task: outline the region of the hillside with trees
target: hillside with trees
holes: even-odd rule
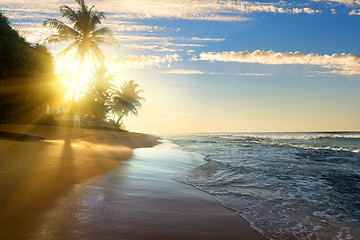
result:
[[[11,27],[7,17],[0,13],[0,100],[0,122],[33,123],[37,123],[43,121],[46,113],[46,106],[55,104],[61,100],[61,83],[54,73],[54,68],[53,59],[49,51],[43,46],[36,44],[34,45],[27,42],[16,30]]]

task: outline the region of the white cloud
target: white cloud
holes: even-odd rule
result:
[[[133,49],[137,49],[148,50],[159,52],[175,52],[180,51],[183,49],[168,48],[158,44],[150,45],[152,44],[147,45],[143,44],[122,44],[121,47],[125,47]]]
[[[204,52],[199,55],[199,58],[193,58],[193,60],[218,61],[227,62],[253,63],[268,64],[274,65],[279,64],[291,64],[312,65],[316,65],[324,68],[333,69],[331,72],[336,74],[349,75],[360,75],[360,56],[352,54],[346,54],[320,55],[315,53],[305,54],[298,52],[281,52],[257,50],[251,53],[247,51],[235,52]]]
[[[316,10],[308,8],[294,8],[292,9],[291,9],[289,13],[298,14],[302,13],[311,14],[319,13],[321,12],[320,10]]]
[[[134,35],[115,35],[116,39],[117,39],[120,41],[127,41],[132,42],[137,41],[137,42],[141,41],[152,42],[168,42],[174,40],[174,38],[172,37],[162,37],[152,36]]]
[[[311,0],[314,2],[320,2],[335,3],[346,5],[358,5],[360,4],[360,0]]]
[[[113,64],[117,64],[115,65],[120,68],[133,69],[142,69],[147,68],[160,67],[165,64],[169,66],[172,62],[182,61],[182,60],[178,54],[174,54],[170,55],[161,56],[151,55],[146,55],[148,56],[143,55],[139,56],[133,55],[117,57],[114,57],[108,60]]]
[[[177,51],[182,51],[185,49],[180,49],[176,47],[184,48],[191,47],[203,47],[206,45],[195,43],[179,43],[179,41],[186,42],[193,40],[181,37],[164,37],[150,36],[128,35],[115,35],[116,39],[121,42],[121,46],[129,47],[129,48],[159,51],[163,52],[166,51],[172,52]],[[219,39],[213,40],[209,38],[207,41],[214,41]]]
[[[207,74],[201,71],[195,70],[179,69],[173,69],[175,70],[164,71],[161,73],[172,74]]]
[[[293,4],[284,4],[284,2],[264,3],[260,2],[225,0],[221,1],[205,0],[195,0],[191,1],[185,0],[140,0],[136,1],[126,0],[121,1],[113,0],[109,0],[100,4],[106,9],[118,9],[119,13],[128,18],[150,18],[154,17],[163,18],[173,18],[193,20],[227,21],[244,21],[250,19],[241,15],[244,14],[258,12],[285,13],[290,14],[302,13],[313,14],[319,12],[319,11],[308,8],[302,8],[292,7]],[[285,8],[284,5],[288,5]]]
[[[269,76],[272,74],[256,73],[232,73],[214,72],[206,72],[197,70],[181,69],[174,69],[172,70],[164,71],[161,73],[170,74],[192,74],[211,75],[229,75],[246,76]]]
[[[148,32],[165,31],[165,28],[157,26],[142,25],[123,22],[123,24],[119,24],[119,22],[115,21],[107,21],[107,23],[102,26],[107,26],[111,28],[113,31],[118,32]]]
[[[349,13],[349,15],[360,15],[360,9],[358,9],[360,6],[360,0],[311,0],[314,2],[323,2],[333,6],[336,5],[344,5],[347,7],[351,9]],[[333,7],[331,10],[331,11],[333,14],[337,12],[336,11]]]
[[[194,41],[214,41],[216,42],[223,41],[226,39],[224,38],[206,38],[192,37],[191,40]]]
[[[243,76],[270,76],[273,74],[261,73],[237,73],[234,75]]]
[[[360,15],[360,9],[354,10],[356,9],[354,9],[350,11],[349,14],[350,15]]]
[[[308,8],[299,7],[294,3],[279,2],[269,3],[246,1],[224,0],[217,1],[213,0],[139,0],[135,1],[131,0],[124,0],[120,1],[116,0],[88,0],[87,5],[95,5],[97,10],[105,12],[107,19],[103,21],[104,25],[113,29],[116,35],[120,35],[124,32],[141,32],[178,31],[178,29],[169,29],[159,26],[142,25],[135,22],[128,22],[132,19],[164,18],[209,21],[245,21],[250,20],[249,16],[243,15],[257,12],[266,12],[286,14],[296,14],[300,13],[313,14],[319,11]],[[42,21],[49,17],[53,17],[61,19],[59,12],[59,6],[66,5],[77,8],[77,5],[74,0],[25,0],[21,1],[15,0],[1,0],[0,4],[0,8],[27,38],[32,42],[41,42],[41,39],[37,33],[43,31]],[[223,41],[223,38],[195,38],[191,41]],[[33,26],[28,26],[19,24],[24,21],[31,22]],[[184,45],[176,45],[180,47],[187,47]],[[192,44],[186,46],[200,46]]]

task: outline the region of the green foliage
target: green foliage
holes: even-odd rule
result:
[[[5,16],[0,12],[0,56],[0,77],[5,78],[9,74],[15,74],[15,69],[20,72],[25,72],[29,64],[28,60],[23,54],[27,46],[25,39],[19,35],[17,31],[12,28],[6,16]]]
[[[81,113],[86,114],[86,120],[94,122],[100,125],[104,125],[105,122],[112,122],[117,126],[122,125],[121,120],[126,116],[132,115],[137,117],[138,112],[142,105],[141,101],[145,100],[139,95],[144,90],[138,90],[139,85],[132,80],[123,84],[118,90],[110,83],[113,79],[113,75],[106,75],[107,70],[106,67],[102,65],[101,67],[97,67],[92,72],[93,76],[88,85],[87,91],[80,100],[79,103]],[[107,118],[111,115],[116,121]]]
[[[57,34],[52,35],[45,39],[45,43],[55,43],[73,41],[66,49],[61,52],[63,55],[73,49],[77,49],[76,55],[78,59],[80,56],[80,61],[81,63],[87,53],[91,53],[94,59],[102,63],[105,57],[98,44],[105,44],[115,46],[117,46],[116,40],[113,36],[113,32],[107,27],[98,28],[102,19],[105,19],[103,12],[96,12],[93,5],[90,9],[83,1],[74,0],[79,4],[78,10],[74,10],[65,5],[60,7],[60,12],[64,18],[68,19],[72,23],[73,27],[68,26],[63,22],[56,19],[49,18],[43,22],[43,26],[48,26],[57,29]]]
[[[44,43],[55,43],[73,41],[70,45],[61,52],[61,54],[65,54],[74,49],[77,49],[76,58],[80,58],[79,63],[77,77],[76,81],[79,81],[80,70],[86,54],[91,53],[94,60],[103,64],[104,59],[105,57],[102,51],[99,47],[99,44],[105,44],[113,46],[117,46],[116,40],[113,36],[113,32],[108,27],[98,28],[101,23],[101,20],[106,18],[102,12],[95,11],[93,6],[89,8],[86,4],[84,0],[75,0],[80,7],[76,11],[66,5],[60,6],[60,12],[64,18],[68,19],[72,23],[73,27],[68,26],[63,22],[56,19],[49,18],[43,22],[43,26],[48,26],[57,29],[57,34],[54,34],[45,39]],[[72,97],[73,106],[77,89],[74,89]]]
[[[111,113],[118,118],[116,123],[119,124],[123,117],[130,115],[134,116],[138,116],[138,112],[142,105],[141,102],[145,99],[139,95],[144,90],[138,90],[139,85],[132,80],[128,82],[125,81],[123,85],[121,86],[119,90],[114,90],[112,94],[111,101]]]
[[[61,96],[59,91],[61,84],[54,73],[54,68],[52,56],[45,47],[37,44],[33,45],[26,42],[24,38],[20,36],[18,32],[11,27],[7,18],[0,12],[0,105],[0,121],[13,121],[28,122],[32,121],[36,118],[39,118],[38,114],[45,114],[46,110],[46,105],[59,100]]]
[[[105,66],[101,64],[101,66],[95,68],[95,70],[92,70],[92,75],[93,75],[88,84],[87,91],[83,97],[80,101],[79,105],[80,107],[80,111],[87,116],[87,120],[91,120],[100,123],[106,120],[108,113],[110,109],[109,107],[109,103],[111,96],[111,91],[113,87],[112,83],[114,76],[106,74],[107,70]]]

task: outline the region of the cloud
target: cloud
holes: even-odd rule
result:
[[[163,46],[158,44],[153,44],[155,45],[149,44],[122,44],[121,47],[125,47],[133,49],[137,49],[148,50],[160,52],[174,52],[181,51],[181,49],[169,48]]]
[[[175,70],[164,71],[161,73],[172,74],[205,74],[204,72],[196,70],[179,69],[178,69],[173,69]]]
[[[354,9],[350,11],[349,14],[350,15],[360,15],[360,9],[354,10],[356,9]]]
[[[161,73],[170,74],[191,74],[212,75],[229,75],[246,76],[269,76],[272,74],[256,73],[231,73],[213,72],[205,72],[197,70],[181,69],[174,69],[172,70],[164,71]]]
[[[247,51],[235,52],[204,52],[199,55],[199,58],[193,58],[193,60],[214,61],[230,62],[249,63],[272,64],[270,65],[287,64],[314,65],[329,69],[333,69],[331,72],[335,74],[350,75],[360,75],[360,56],[352,54],[346,54],[320,55],[315,53],[305,54],[301,52],[276,52],[272,50],[266,51],[257,50],[251,53]]]
[[[147,33],[162,32],[175,32],[179,29],[171,29],[162,26],[138,24],[139,23],[129,21],[135,20],[156,18],[179,19],[205,21],[218,21],[222,22],[239,21],[248,21],[251,17],[247,14],[263,12],[286,14],[300,14],[298,13],[313,14],[320,11],[305,7],[299,7],[294,3],[287,3],[283,1],[271,3],[267,3],[247,1],[223,0],[219,1],[209,0],[195,0],[191,1],[185,0],[124,0],[120,1],[116,0],[93,0],[86,3],[90,5],[95,5],[97,10],[104,12],[107,19],[103,22],[103,26],[109,26],[115,33],[115,35],[120,36],[125,32],[143,32]],[[0,4],[0,8],[10,20],[30,42],[40,43],[44,37],[43,33],[39,36],[38,32],[45,33],[44,27],[40,24],[47,18],[56,18],[61,19],[59,12],[59,6],[64,5],[77,8],[77,5],[74,0],[25,0],[21,1],[13,0],[1,0]],[[189,47],[190,46],[197,47],[202,45],[179,43],[176,45],[170,43],[159,49],[164,52],[166,48],[173,49],[165,46]],[[199,38],[195,37],[191,41],[222,41],[225,39],[219,38]],[[24,21],[32,23],[31,26],[23,24]]]
[[[191,40],[194,41],[214,41],[216,42],[223,41],[226,39],[224,38],[206,38],[192,37]]]
[[[132,69],[140,69],[158,67],[160,68],[163,64],[165,64],[169,66],[172,62],[182,61],[182,60],[178,54],[174,54],[170,55],[161,56],[151,55],[146,55],[148,56],[142,55],[141,56],[131,55],[118,57],[114,57],[109,60],[112,63],[121,68]]]
[[[165,31],[166,29],[167,28],[156,26],[145,25],[135,24],[130,22],[116,21],[107,19],[106,24],[103,24],[103,26],[105,26],[109,27],[115,32],[148,32]]]
[[[311,0],[314,2],[325,2],[330,4],[332,3],[336,3],[346,5],[360,5],[360,0]]]
[[[360,0],[311,0],[314,2],[322,2],[326,3],[330,5],[344,5],[349,8],[352,8],[349,13],[349,15],[360,15],[360,9],[358,9],[360,6]],[[336,13],[336,11],[335,9],[331,9],[332,14],[333,13]]]
[[[121,46],[124,46],[130,48],[148,50],[164,52],[165,51],[171,52],[178,51],[183,51],[182,47],[183,48],[194,47],[204,47],[205,45],[197,43],[188,42],[193,40],[191,39],[180,37],[165,37],[137,35],[115,35],[116,39],[121,42]],[[207,38],[203,39],[197,40],[195,39],[194,41],[218,41],[221,39],[215,39]],[[179,43],[179,41],[184,42],[186,43]]]
[[[224,0],[220,1],[206,0],[195,0],[191,1],[185,0],[139,0],[135,1],[127,0],[122,1],[114,0],[109,0],[105,1],[101,1],[101,7],[105,11],[113,12],[116,11],[118,17],[130,19],[161,18],[166,18],[207,21],[244,21],[251,20],[247,17],[242,15],[257,12],[281,13],[286,14],[296,14],[300,13],[313,14],[321,11],[312,9],[293,6],[295,3],[286,3],[283,1],[271,3],[267,3],[247,1]]]

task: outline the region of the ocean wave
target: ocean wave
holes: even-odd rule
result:
[[[346,139],[360,139],[360,132],[335,132],[333,133],[248,133],[243,133],[221,134],[198,134],[195,136],[204,137],[210,137],[224,139],[244,139],[242,140],[251,139],[258,139],[262,140],[266,139],[281,140],[302,140],[325,139],[337,139],[341,138]]]
[[[345,136],[341,133],[336,135],[314,134],[291,136],[285,134],[279,136],[260,134],[226,134],[216,135],[212,134],[192,136],[175,140],[187,151],[201,153],[203,159],[197,167],[174,173],[172,179],[195,187],[202,191],[215,195],[220,203],[225,207],[235,211],[249,222],[253,228],[269,239],[358,239],[359,235],[360,198],[358,185],[360,180],[359,163],[359,155],[360,151],[358,139],[360,135]]]
[[[309,150],[319,150],[338,151],[342,151],[356,153],[360,153],[360,149],[349,148],[343,147],[322,146],[315,146],[303,144],[284,143],[267,143],[271,145],[285,146],[289,147],[298,148]]]

